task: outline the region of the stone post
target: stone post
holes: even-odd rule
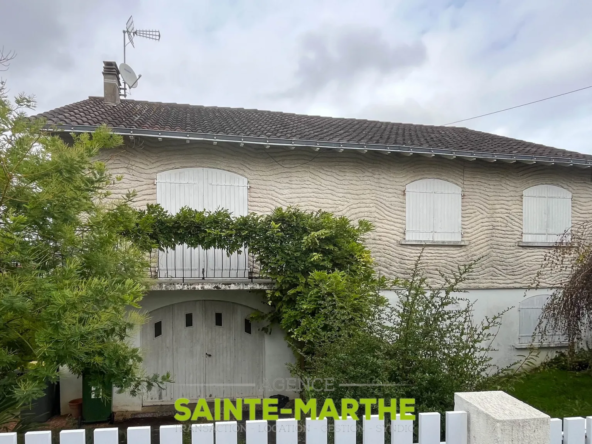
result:
[[[491,391],[487,392],[455,393],[455,411],[465,411],[468,415],[468,444],[550,444],[550,417],[532,407],[502,391]]]

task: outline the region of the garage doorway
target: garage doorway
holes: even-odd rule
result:
[[[264,352],[265,342],[263,333],[250,323],[248,316],[253,312],[251,308],[234,303],[217,301],[190,301],[167,306],[151,312],[149,321],[142,327],[141,346],[144,356],[144,366],[149,375],[170,373],[174,383],[169,383],[164,390],[156,388],[143,396],[144,406],[173,404],[177,398],[187,398],[195,402],[199,399],[263,397]]]

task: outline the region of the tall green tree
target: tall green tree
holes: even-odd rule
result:
[[[131,196],[119,202],[108,199],[108,187],[114,180],[102,163],[94,160],[99,150],[121,145],[122,139],[103,128],[91,134],[69,136],[68,142],[43,130],[44,121],[27,118],[26,113],[36,105],[31,98],[22,95],[11,101],[7,99],[5,83],[0,85],[0,400],[15,399],[22,405],[40,396],[47,381],[56,380],[58,367],[67,366],[74,374],[87,376],[93,383],[110,384],[135,394],[143,388],[159,384],[168,377],[147,376],[142,372],[140,351],[128,343],[129,333],[143,320],[129,307],[137,307],[149,286],[145,254],[119,234],[132,224],[134,213],[130,206]]]

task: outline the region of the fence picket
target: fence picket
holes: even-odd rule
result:
[[[468,416],[466,412],[458,411],[453,412],[446,412],[446,436],[445,440],[446,444],[467,444],[467,426]]]
[[[585,422],[584,418],[575,417],[573,418],[565,418],[563,422],[564,438],[564,444],[585,444]]]
[[[413,421],[409,420],[401,420],[399,414],[397,414],[396,419],[391,421],[391,444],[413,444]]]
[[[39,431],[35,432],[27,432],[25,435],[25,444],[51,444],[51,431]]]
[[[586,444],[592,444],[592,416],[588,416],[587,418],[586,416]]]
[[[15,433],[0,433],[0,444],[17,444],[17,434]]]
[[[363,444],[367,444],[384,443],[384,419],[380,420],[378,415],[372,415],[369,419],[363,418]]]
[[[160,426],[159,434],[161,443],[172,444],[182,444],[183,440],[183,425],[172,425],[170,426]]]
[[[276,444],[298,444],[298,424],[296,419],[278,419],[276,422]]]
[[[151,426],[145,426],[143,427],[129,427],[127,430],[127,444],[151,444]]]
[[[119,444],[119,433],[118,428],[106,428],[102,429],[94,429],[94,444]]]
[[[191,434],[192,438],[191,443],[194,444],[214,444],[214,424],[194,424],[191,428]]]
[[[225,422],[219,422],[215,424],[215,440],[216,444],[237,444],[237,434],[238,430],[236,421],[227,421]]]
[[[86,444],[85,436],[85,432],[84,428],[79,430],[69,430],[61,431],[59,437],[60,435],[60,444]]]
[[[560,419],[554,418],[550,420],[550,444],[561,444],[563,443],[562,420]]]
[[[419,444],[440,444],[440,413],[419,413]]]
[[[327,419],[319,420],[313,420],[310,418],[306,418],[306,444],[327,444],[327,437],[328,433],[327,426]]]
[[[266,420],[251,420],[246,422],[246,440],[248,444],[267,444],[268,440],[268,424]]]
[[[335,430],[335,444],[356,444],[356,440],[357,424],[355,420],[349,417],[344,420],[335,420],[334,424]],[[279,440],[277,443],[280,444]]]

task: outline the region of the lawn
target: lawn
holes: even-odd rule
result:
[[[587,372],[577,372],[555,369],[544,369],[546,370],[535,371],[518,383],[510,394],[532,406],[555,418],[561,418],[577,416],[592,416],[592,375]]]

